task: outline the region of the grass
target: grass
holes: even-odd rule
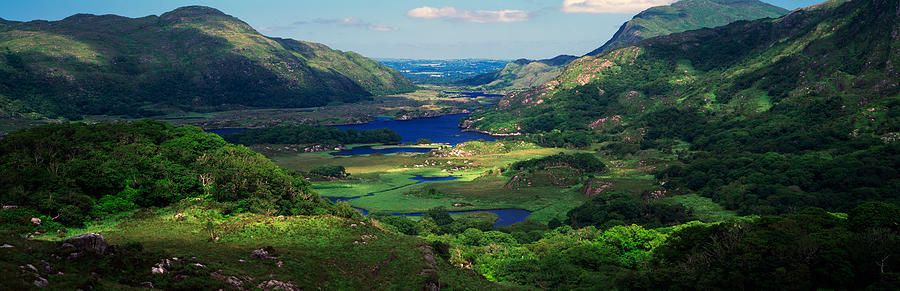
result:
[[[722,221],[738,217],[736,213],[732,211],[724,209],[722,206],[712,201],[710,198],[702,197],[697,194],[688,194],[661,198],[657,200],[664,203],[675,204],[680,204],[692,210],[694,215],[702,221],[705,222],[715,222]]]
[[[425,243],[415,237],[386,232],[373,220],[359,221],[332,216],[299,216],[277,217],[248,214],[226,217],[221,216],[216,209],[206,209],[201,202],[191,201],[167,208],[137,212],[100,223],[101,227],[70,231],[70,237],[85,231],[101,233],[110,243],[121,245],[140,243],[147,255],[154,256],[148,266],[138,267],[142,274],[129,274],[138,277],[172,281],[181,279],[162,279],[165,275],[150,275],[151,265],[165,258],[177,257],[181,260],[200,263],[205,266],[198,276],[204,280],[214,280],[208,273],[213,272],[227,276],[234,276],[244,282],[243,288],[252,288],[264,281],[273,280],[292,282],[304,289],[349,290],[422,289],[427,280],[437,279],[452,289],[494,289],[498,288],[471,271],[452,266],[438,257],[432,264],[425,257]],[[10,275],[3,275],[4,282],[25,280],[23,286],[30,284],[29,278],[15,278],[20,265],[39,262],[38,257],[47,260],[71,277],[97,275],[79,274],[76,260],[53,261],[48,255],[57,246],[45,240],[26,241],[16,237],[13,242],[17,249],[0,249],[0,268]],[[271,260],[250,258],[251,251],[267,246],[273,247],[279,256]],[[53,288],[68,289],[66,282],[75,280],[47,274]],[[100,276],[100,285],[112,289],[129,288],[116,282],[101,281],[106,277]],[[26,257],[21,250],[30,245],[40,246],[34,254]],[[467,214],[466,216],[494,220],[487,214]],[[176,213],[186,215],[183,220],[174,219]],[[219,241],[210,240],[211,234],[220,237]],[[11,252],[21,254],[12,257]]]
[[[286,168],[304,171],[320,165],[343,165],[351,175],[351,179],[336,181],[315,182],[314,187],[323,196],[354,197],[360,196],[364,197],[348,201],[352,206],[366,209],[373,213],[419,213],[438,206],[443,206],[452,211],[461,211],[508,208],[526,209],[534,213],[527,219],[545,223],[555,217],[563,217],[567,211],[581,204],[587,197],[578,193],[579,185],[567,188],[553,186],[545,187],[525,187],[518,189],[509,189],[505,187],[508,177],[495,175],[510,164],[518,161],[555,154],[559,152],[580,152],[568,149],[541,148],[527,143],[489,142],[474,141],[454,147],[466,152],[461,156],[435,156],[431,154],[398,154],[355,156],[333,156],[321,153],[275,154],[269,157],[278,165]],[[417,176],[456,176],[459,180],[419,183],[409,178]],[[416,194],[435,189],[436,195]],[[455,203],[470,204],[462,207],[453,207]],[[368,193],[378,193],[372,196],[364,196]]]

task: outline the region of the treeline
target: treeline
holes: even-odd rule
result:
[[[332,205],[320,199],[303,178],[286,172],[261,155],[243,147],[229,144],[217,135],[204,133],[201,129],[193,126],[175,127],[153,120],[142,120],[131,123],[118,123],[46,125],[12,133],[0,139],[0,203],[34,210],[50,220],[69,226],[78,226],[89,220],[142,207],[161,207],[186,198],[202,198],[217,202],[224,212],[248,212],[285,215],[331,213]]]
[[[836,290],[895,290],[900,288],[900,207],[889,203],[870,202],[853,209],[847,214],[830,213],[816,207],[788,214],[716,223],[691,222],[673,227],[655,229],[633,224],[604,227],[588,226],[576,228],[566,225],[550,230],[507,229],[503,231],[472,228],[450,232],[439,232],[419,226],[416,232],[430,242],[435,252],[454,265],[472,269],[491,281],[511,283],[544,289],[567,290],[795,290],[831,289]],[[417,223],[403,217],[379,217],[391,229],[409,230],[421,225],[432,225],[445,218],[435,210]]]
[[[627,225],[636,224],[648,227],[661,227],[684,223],[697,219],[693,215],[691,210],[681,205],[674,205],[657,202],[651,199],[647,200],[628,194],[615,192],[608,194],[600,195],[569,211],[565,223],[574,227],[594,226],[603,229],[619,225]]]
[[[510,165],[509,169],[513,171],[523,171],[546,170],[552,168],[558,168],[563,167],[572,169],[580,173],[590,173],[603,171],[606,167],[594,154],[584,153],[580,153],[568,154],[563,152],[545,157],[526,160],[516,162]]]
[[[246,130],[226,135],[224,137],[226,141],[238,144],[248,145],[259,144],[361,144],[368,143],[399,144],[402,140],[399,134],[391,129],[385,128],[368,130],[342,129],[326,126],[311,126],[301,125],[299,126],[282,126],[278,127]]]

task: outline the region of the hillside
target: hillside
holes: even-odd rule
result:
[[[894,64],[900,61],[900,25],[897,21],[898,1],[878,0],[833,2],[795,11],[781,18],[738,22],[722,27],[696,30],[650,39],[596,56],[583,57],[571,63],[557,79],[537,87],[507,95],[495,108],[474,113],[461,125],[473,129],[502,134],[527,134],[526,138],[552,144],[573,146],[595,141],[607,144],[604,149],[623,154],[652,149],[678,154],[684,164],[654,173],[671,190],[697,192],[743,214],[783,213],[806,205],[841,211],[868,200],[898,201],[895,188],[900,179],[895,170],[900,160],[897,139],[900,122],[900,76]],[[800,178],[779,180],[785,174]]]
[[[596,55],[620,47],[632,45],[643,39],[696,29],[714,27],[741,20],[751,20],[770,17],[777,17],[787,14],[787,10],[756,0],[682,0],[667,6],[653,7],[639,13],[631,20],[623,24],[613,37],[602,46],[586,55]],[[461,85],[474,86],[489,90],[503,89],[510,90],[519,90],[540,85],[552,80],[562,72],[565,66],[577,57],[561,55],[551,59],[539,60],[528,60],[522,59],[508,64],[501,70],[477,76],[457,82]]]
[[[564,66],[576,58],[575,56],[561,55],[550,59],[536,60],[520,59],[507,64],[503,69],[459,81],[457,84],[469,86],[478,86],[482,88],[490,90],[497,89],[523,89],[542,84],[558,76]]]
[[[599,48],[586,55],[596,55],[613,49],[632,45],[643,39],[696,29],[716,27],[736,21],[778,17],[787,14],[787,10],[756,0],[681,0],[670,5],[653,7],[643,11],[633,17],[633,19],[623,24],[610,40]]]
[[[1,22],[0,30],[0,98],[6,101],[0,111],[3,115],[14,117],[20,114],[32,112],[51,117],[63,116],[74,120],[85,114],[112,114],[136,117],[155,114],[147,108],[151,105],[168,105],[195,110],[214,110],[245,107],[303,107],[324,105],[333,102],[353,102],[370,98],[374,95],[410,91],[415,87],[396,71],[355,53],[333,50],[321,44],[263,36],[243,21],[208,7],[188,6],[157,16],[129,18],[119,16],[78,14],[59,21]]]

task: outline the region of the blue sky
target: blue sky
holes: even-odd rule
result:
[[[41,0],[0,1],[0,17],[8,20],[25,21],[37,19],[58,20],[77,13],[114,14],[131,17],[158,15],[182,6],[201,5],[213,7],[247,22],[265,35],[291,38],[323,43],[337,49],[355,51],[369,57],[411,58],[434,59],[473,58],[515,59],[520,58],[547,58],[562,54],[582,55],[600,46],[612,36],[621,24],[648,5],[670,3],[674,0],[411,0],[235,0],[214,1],[196,0],[191,1],[173,0],[65,0],[61,1]],[[762,0],[774,5],[789,9],[808,6],[825,0]]]

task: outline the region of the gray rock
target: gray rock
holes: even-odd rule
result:
[[[154,284],[153,286],[152,282],[146,281],[140,283],[140,286],[145,288],[154,289]]]
[[[39,225],[42,223],[42,220],[38,218],[31,218],[31,222],[34,224]]]
[[[267,247],[259,249],[253,251],[250,256],[251,258],[266,259],[273,259],[277,257],[277,255],[275,255],[275,250],[271,246],[267,246]]]
[[[300,289],[298,286],[290,282],[285,282],[274,280],[268,280],[260,283],[257,287],[263,290],[278,290],[295,291],[299,291]]]
[[[2,244],[4,245],[0,245],[0,248],[14,248],[14,246],[9,244]]]
[[[46,287],[49,285],[49,281],[46,279],[42,277],[39,277],[33,282],[35,286],[42,288]]]
[[[81,235],[64,240],[64,243],[68,243],[74,246],[75,248],[89,252],[100,255],[106,255],[107,251],[110,246],[105,240],[102,235],[94,233],[90,233]]]
[[[67,259],[77,259],[82,257],[86,254],[82,251],[80,251],[76,252],[70,253]]]

